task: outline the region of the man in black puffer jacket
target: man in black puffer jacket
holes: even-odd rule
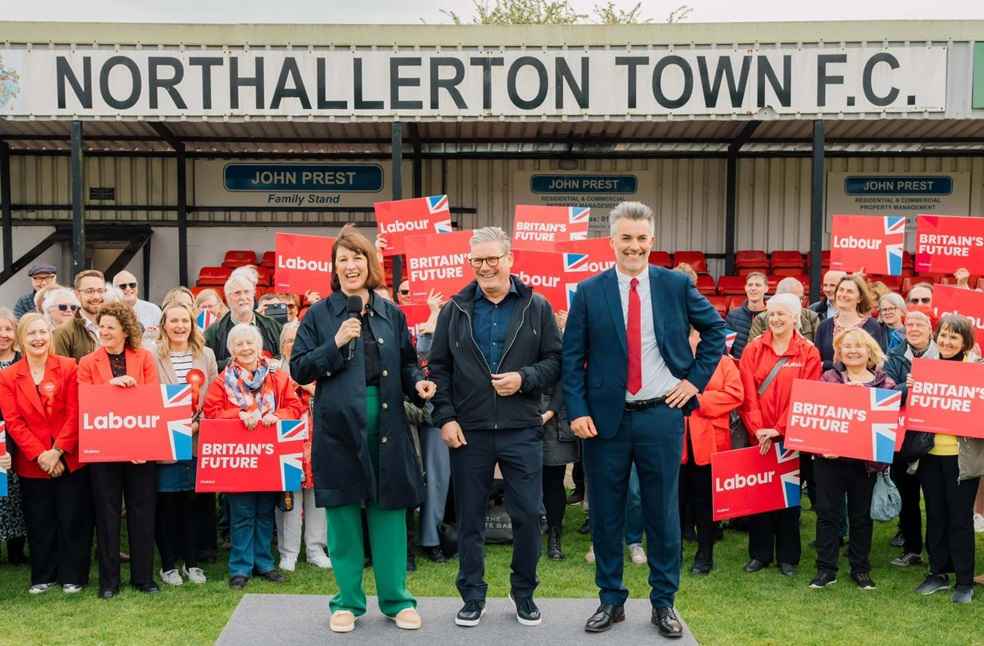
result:
[[[736,333],[736,337],[730,352],[736,359],[740,359],[743,350],[748,341],[749,330],[756,315],[766,309],[764,299],[768,285],[766,276],[758,271],[747,274],[745,287],[746,301],[739,307],[730,311],[727,316],[726,322],[729,329]]]
[[[487,586],[484,580],[483,530],[488,498],[497,462],[502,470],[513,532],[511,591],[520,624],[537,625],[542,619],[532,597],[537,584],[536,567],[539,554],[539,523],[542,489],[542,419],[539,410],[541,390],[553,387],[559,381],[562,343],[549,302],[509,274],[512,263],[509,237],[498,227],[477,228],[472,239],[470,261],[477,278],[445,304],[437,320],[429,361],[431,376],[437,385],[432,418],[451,450],[451,470],[458,526],[459,566],[457,586],[465,604],[454,619],[458,626],[477,626],[484,611]]]

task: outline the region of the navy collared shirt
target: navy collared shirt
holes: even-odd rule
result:
[[[473,310],[472,330],[479,349],[488,364],[491,373],[499,373],[499,366],[507,341],[506,337],[515,308],[519,300],[519,294],[511,276],[510,279],[510,289],[505,298],[496,305],[487,299],[479,286],[475,287],[475,298]]]

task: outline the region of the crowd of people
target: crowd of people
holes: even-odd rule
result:
[[[571,312],[557,311],[513,274],[510,238],[496,227],[475,230],[469,260],[476,279],[456,295],[429,294],[430,318],[411,333],[400,305],[411,297],[406,280],[390,292],[382,269],[381,248],[349,226],[340,232],[332,252],[331,294],[265,294],[257,301],[257,271],[249,266],[234,270],[222,292],[174,287],[158,305],[138,298],[138,279],[125,270],[109,279],[94,268],[77,273],[70,287],[58,284],[56,268],[41,263],[30,268],[32,290],[0,314],[0,407],[7,429],[9,496],[0,499],[0,535],[12,563],[30,561],[29,593],[78,593],[88,584],[95,536],[101,599],[119,595],[121,561],[129,561],[130,584],[142,593],[159,593],[158,580],[170,586],[207,583],[203,566],[227,542],[229,587],[242,590],[253,576],[282,583],[303,552],[309,565],[333,571],[340,592],[331,600],[331,630],[348,633],[366,610],[362,568],[371,561],[382,612],[406,630],[422,626],[407,580],[418,552],[437,564],[459,554],[457,587],[464,604],[454,620],[459,626],[477,626],[485,609],[484,529],[498,465],[513,542],[511,589],[519,622],[536,626],[542,618],[533,598],[543,542],[549,559],[562,560],[565,506],[584,499],[602,604],[584,628],[598,633],[623,619],[622,552],[651,569],[653,623],[669,638],[683,633],[672,607],[679,581],[681,534],[698,542],[691,573],[710,574],[721,527],[712,520],[711,455],[732,448],[757,445],[764,454],[783,439],[794,380],[803,379],[907,391],[914,357],[979,362],[971,320],[955,314],[933,317],[933,285],[917,283],[904,298],[859,274],[825,273],[822,299],[806,308],[799,279],[784,278],[770,297],[764,274],[746,276],[746,301],[728,314],[726,325],[737,334],[729,353],[723,351],[724,323],[692,285],[697,277],[684,265],[672,272],[648,267],[653,215],[644,205],[627,204],[611,215],[615,268],[582,285]],[[313,432],[306,446],[301,491],[215,494],[195,493],[195,461],[81,463],[78,448],[79,384],[110,384],[123,399],[136,384],[184,384],[193,369],[205,377],[192,432],[203,419],[238,419],[248,429],[311,413]],[[984,440],[912,432],[889,469],[902,501],[893,567],[918,567],[928,554],[928,573],[915,591],[923,595],[951,588],[954,603],[973,600],[976,532],[984,531]],[[872,550],[871,494],[884,465],[830,455],[801,455],[802,487],[817,514],[816,573],[809,587],[824,588],[837,581],[840,547],[846,542],[850,577],[860,589],[872,590]],[[794,576],[802,558],[799,506],[740,519],[731,528],[748,532],[747,574],[775,565],[781,575]],[[682,317],[664,316],[657,303],[686,302]],[[577,490],[569,496],[565,486],[572,464]],[[127,523],[128,551],[119,544],[122,518]],[[647,428],[683,429],[654,439]],[[661,335],[690,341],[670,346]]]

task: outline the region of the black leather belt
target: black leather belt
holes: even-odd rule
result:
[[[628,401],[624,402],[624,410],[629,412],[644,410],[655,406],[665,404],[665,397],[658,397],[644,400]]]

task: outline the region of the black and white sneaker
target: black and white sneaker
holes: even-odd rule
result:
[[[837,582],[836,576],[834,573],[827,571],[819,571],[809,585],[810,588],[815,589],[822,589]]]
[[[458,612],[455,617],[455,624],[462,627],[473,627],[479,625],[481,618],[485,612],[485,601],[466,601],[464,605]]]
[[[890,564],[897,567],[909,567],[909,566],[921,564],[922,560],[920,554],[910,553],[906,553],[890,561]]]
[[[508,598],[515,603],[517,620],[521,625],[528,626],[536,626],[542,624],[542,616],[532,597],[526,597],[515,600],[511,593]]]
[[[923,595],[930,595],[938,591],[949,589],[950,586],[947,574],[929,574],[924,580],[916,589],[916,592]]]
[[[876,586],[870,576],[870,573],[866,572],[860,573],[851,573],[851,578],[857,585],[860,590],[875,590]]]

